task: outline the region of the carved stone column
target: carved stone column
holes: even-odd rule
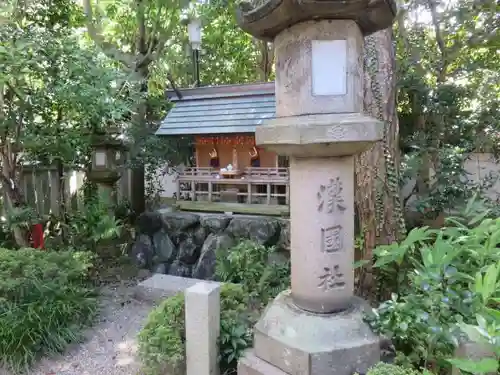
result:
[[[281,293],[267,308],[255,328],[254,348],[240,360],[237,372],[241,375],[271,374],[278,375],[350,375],[356,372],[364,373],[380,359],[379,339],[363,321],[363,312],[369,308],[365,302],[353,295],[354,273],[354,156],[382,138],[383,124],[363,114],[363,71],[362,58],[363,36],[391,25],[395,15],[394,2],[389,0],[268,0],[256,4],[242,3],[238,15],[241,28],[257,37],[274,41],[276,60],[276,118],[256,129],[256,144],[290,158],[290,186],[292,290]]]

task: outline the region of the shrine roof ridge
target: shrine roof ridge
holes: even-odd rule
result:
[[[166,90],[165,94],[170,101],[175,102],[187,100],[191,100],[228,97],[247,96],[264,95],[275,94],[275,82],[263,82],[261,83],[237,84],[222,85],[187,88],[179,88],[178,91],[183,96],[179,99],[176,90]]]
[[[262,83],[215,86],[184,89],[180,89],[181,97],[180,99],[173,90],[165,92],[167,96],[175,104],[162,122],[155,134],[162,136],[185,135],[254,133],[257,126],[262,125],[265,121],[275,118],[276,108],[274,82]]]

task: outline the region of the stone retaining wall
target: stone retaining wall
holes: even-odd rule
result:
[[[269,217],[245,216],[230,216],[222,214],[199,214],[183,212],[172,212],[165,210],[143,213],[138,219],[137,226],[136,239],[131,249],[131,255],[140,267],[149,269],[154,272],[184,277],[190,277],[207,280],[212,280],[214,276],[216,253],[219,249],[228,249],[235,245],[242,240],[248,239],[267,246],[274,246],[282,250],[289,250],[289,220]]]

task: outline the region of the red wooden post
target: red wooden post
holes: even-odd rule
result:
[[[44,249],[44,244],[43,225],[41,224],[34,224],[32,228],[32,236],[31,234],[32,240],[32,244],[33,248],[42,249]]]

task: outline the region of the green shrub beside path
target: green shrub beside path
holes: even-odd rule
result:
[[[83,328],[92,323],[97,311],[97,293],[90,286],[88,278],[93,259],[89,253],[43,251],[32,249],[11,250],[0,248],[0,365],[16,372],[24,370],[43,354],[63,351],[68,344],[79,339]]]

